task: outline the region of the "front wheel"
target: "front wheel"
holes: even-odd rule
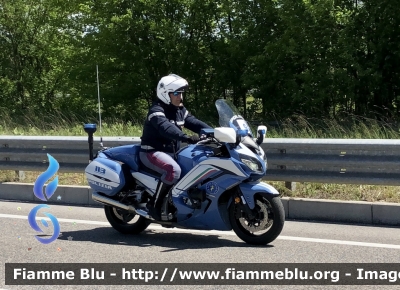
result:
[[[285,219],[285,215],[283,205],[279,196],[272,196],[264,193],[255,195],[255,206],[250,217],[242,210],[240,205],[233,202],[229,208],[229,218],[232,228],[238,237],[248,244],[265,245],[275,240],[282,231]]]
[[[105,205],[105,211],[106,217],[112,227],[121,233],[126,234],[138,234],[145,230],[150,224],[150,223],[147,219],[143,217],[127,211],[123,209],[117,208],[111,206]]]

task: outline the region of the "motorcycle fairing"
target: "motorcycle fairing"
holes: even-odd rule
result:
[[[206,179],[214,176],[220,171],[218,168],[204,164],[199,164],[199,165],[195,167],[187,174],[182,178],[179,181],[174,187],[172,191],[172,195],[174,196],[178,196],[182,191],[184,191],[197,184],[200,183]]]
[[[152,195],[155,193],[156,189],[159,179],[153,176],[139,172],[131,171],[131,175],[136,179],[138,183],[146,188],[146,191]]]
[[[219,199],[226,190],[240,183],[249,176],[241,167],[240,163],[233,159],[209,158],[202,161],[197,165],[175,185],[172,191],[172,196],[173,202],[177,210],[177,222],[181,224],[186,224],[193,228],[200,229],[206,229],[212,227],[217,230],[230,230],[231,228],[226,216],[221,216],[222,213],[226,213],[226,209],[222,211],[219,207]],[[188,190],[193,189],[204,192],[206,196],[206,200],[202,202],[200,209],[196,209],[186,202],[190,198]]]

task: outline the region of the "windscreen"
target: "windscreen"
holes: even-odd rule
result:
[[[219,115],[219,123],[221,127],[229,127],[235,129],[238,135],[245,136],[249,135],[252,137],[254,136],[252,132],[250,127],[245,119],[241,116],[239,111],[234,105],[231,101],[223,99],[218,99],[215,104]]]

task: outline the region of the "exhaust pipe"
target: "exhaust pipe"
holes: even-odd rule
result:
[[[139,209],[137,211],[133,206],[129,205],[126,205],[116,201],[110,198],[105,197],[95,192],[92,192],[92,198],[93,200],[104,204],[109,205],[126,210],[130,212],[138,214],[147,218],[151,218],[148,214],[148,213],[144,211]]]
[[[108,205],[112,205],[112,206],[126,210],[130,212],[132,212],[136,213],[136,209],[132,206],[130,205],[126,205],[109,198],[102,196],[95,192],[93,192],[92,195],[93,200]]]

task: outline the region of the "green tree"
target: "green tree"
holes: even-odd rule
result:
[[[63,17],[63,7],[57,6],[57,1],[51,0],[37,2],[29,0],[25,1],[16,0],[11,3],[10,1],[0,0],[0,84],[0,92],[3,105],[16,115],[39,111],[51,111],[57,101],[57,94],[64,85],[63,81],[65,76],[62,67],[65,63],[64,51],[68,49],[68,44],[60,33],[57,25],[57,19]]]

